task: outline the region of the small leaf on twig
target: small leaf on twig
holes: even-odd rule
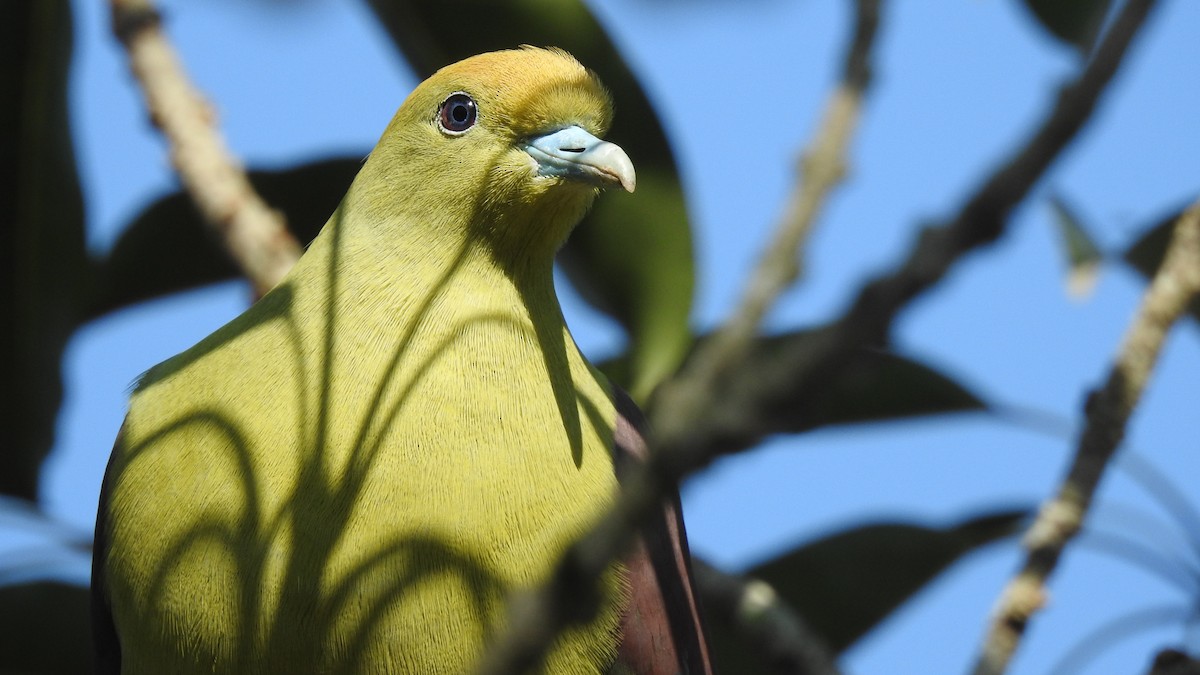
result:
[[[1061,196],[1055,195],[1050,198],[1050,206],[1052,210],[1062,246],[1062,250],[1068,266],[1067,281],[1067,290],[1070,297],[1080,300],[1090,295],[1094,289],[1102,260],[1102,254],[1080,218]]]

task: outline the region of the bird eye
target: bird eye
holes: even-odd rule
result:
[[[452,135],[462,134],[474,125],[477,119],[477,110],[475,101],[467,94],[462,92],[456,92],[447,97],[441,105],[438,118],[440,128],[445,132]]]

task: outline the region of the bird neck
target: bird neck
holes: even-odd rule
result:
[[[372,326],[382,340],[409,329],[399,318],[432,313],[440,321],[460,321],[472,316],[501,316],[532,328],[543,336],[563,331],[565,326],[553,284],[553,249],[540,250],[529,248],[515,252],[499,247],[486,228],[465,228],[452,222],[468,216],[454,207],[419,219],[402,212],[385,216],[354,202],[351,194],[330,220],[299,264],[309,268],[298,277],[309,286],[308,295],[360,327]]]
[[[580,353],[566,327],[553,287],[552,256],[528,257],[519,264],[498,261],[494,247],[485,238],[474,235],[437,240],[434,233],[453,230],[401,222],[353,217],[353,213],[340,208],[293,271],[289,281],[295,288],[295,317],[301,317],[300,331],[308,337],[300,342],[313,348],[311,364],[320,367],[330,398],[344,403],[365,392],[403,392],[412,383],[453,374],[444,386],[459,386],[467,374],[453,370],[424,373],[426,365],[454,362],[472,363],[482,372],[503,373],[507,389],[539,398],[560,416],[565,442],[577,464],[583,453],[585,438],[581,396],[591,402],[584,411],[603,410],[606,386]]]
[[[412,150],[423,145],[419,140],[388,133],[370,155],[329,225],[343,229],[345,237],[365,242],[382,256],[391,256],[410,267],[440,257],[482,256],[516,283],[551,286],[553,257],[595,199],[598,189],[584,183],[531,181],[526,167],[516,171],[498,169],[486,163],[449,163],[443,154]]]

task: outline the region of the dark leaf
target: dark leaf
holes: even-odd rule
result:
[[[1023,0],[1023,4],[1034,16],[1042,27],[1059,39],[1075,48],[1085,55],[1089,53],[1099,34],[1108,11],[1110,0]]]
[[[799,389],[787,374],[795,371],[790,365],[809,358],[816,346],[816,331],[804,331],[761,338],[737,374],[737,379],[747,387],[759,382],[769,385],[769,397],[760,400],[759,423],[766,425],[765,433],[798,432],[829,425],[881,421],[926,415],[987,409],[986,404],[977,396],[950,378],[915,360],[890,352],[864,349],[822,390],[821,399],[804,401],[795,399]]]
[[[19,673],[23,675],[73,675],[92,672],[92,643],[89,607],[89,593],[87,588],[55,582],[38,582],[0,587],[0,645],[0,673]]]
[[[7,2],[0,4],[0,96],[0,160],[5,178],[0,184],[0,275],[0,380],[3,384],[0,403],[5,413],[0,439],[0,494],[36,499],[39,467],[53,443],[55,421],[62,395],[60,360],[65,343],[78,322],[79,294],[86,276],[83,207],[68,119],[67,86],[73,33],[69,1],[40,0],[36,2]]]
[[[985,410],[989,407],[981,398],[949,377],[918,361],[895,353],[877,350],[863,350],[831,381],[821,388],[819,398],[799,401],[800,385],[791,375],[808,359],[821,352],[822,330],[815,329],[757,338],[746,360],[731,377],[721,398],[721,409],[712,412],[723,419],[721,427],[729,443],[745,449],[769,434],[796,433],[831,425],[883,421],[935,414]],[[625,356],[599,364],[601,370],[618,381],[629,363]],[[653,400],[646,408],[652,422],[656,411]]]
[[[764,582],[724,572],[693,556],[693,569],[696,585],[708,624],[710,653],[715,661],[715,671],[722,673],[754,672],[764,675],[837,675],[838,670],[834,656],[822,639],[814,633],[808,623],[789,606]]]
[[[1030,512],[1025,510],[1008,510],[969,519],[959,524],[944,528],[898,523],[882,523],[856,527],[806,544],[797,549],[751,569],[746,575],[767,582],[809,625],[835,651],[840,653],[873,628],[909,598],[961,557],[982,546],[1014,534]]]
[[[1174,226],[1187,208],[1186,206],[1172,211],[1149,228],[1124,252],[1123,259],[1148,279],[1152,279],[1161,265],[1174,230]],[[1193,298],[1188,307],[1189,312],[1195,319],[1200,319],[1200,298]]]
[[[1193,658],[1185,652],[1175,649],[1166,649],[1159,652],[1154,658],[1149,675],[1200,675],[1200,659]]]
[[[1089,295],[1094,288],[1103,256],[1082,220],[1060,195],[1051,196],[1050,203],[1068,267],[1067,289],[1072,297],[1083,297]]]
[[[86,312],[89,319],[137,302],[239,276],[238,270],[198,213],[187,195],[179,192],[160,199],[149,206],[126,228],[108,255],[95,263],[96,278]],[[327,159],[283,170],[250,170],[251,183],[268,204],[284,213],[290,230],[303,245],[312,240],[334,210],[360,168],[363,155]]]
[[[371,6],[406,58],[423,77],[438,67],[474,54],[523,44],[561,46],[595,71],[612,93],[617,113],[608,138],[622,146],[632,158],[638,175],[636,195],[606,194],[589,213],[560,255],[560,262],[572,282],[590,303],[617,319],[630,334],[632,347],[627,379],[618,380],[639,400],[644,400],[658,382],[674,371],[688,347],[688,324],[694,279],[691,236],[673,155],[657,117],[639,83],[584,3],[577,0],[521,0],[513,3],[482,0],[448,3],[437,0],[371,0]]]

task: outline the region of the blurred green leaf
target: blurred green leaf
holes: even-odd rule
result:
[[[597,203],[568,242],[559,259],[569,278],[591,304],[615,318],[630,333],[632,348],[628,379],[618,381],[643,402],[657,384],[674,370],[687,350],[690,333],[688,323],[694,280],[691,235],[686,216],[686,207],[673,157],[661,124],[639,83],[585,4],[577,0],[515,0],[511,2],[476,0],[448,3],[437,0],[371,0],[370,4],[401,51],[420,75],[426,76],[443,65],[474,54],[525,44],[562,47],[596,72],[612,94],[618,114],[607,137],[627,150],[637,169],[638,187],[635,195],[606,194]]]
[[[31,675],[76,675],[92,671],[92,644],[88,588],[55,582],[43,581],[0,587],[0,656],[0,673]]]
[[[1099,35],[1110,5],[1110,0],[1023,0],[1023,4],[1034,16],[1042,27],[1060,40],[1070,45],[1085,55],[1089,53]]]
[[[66,0],[40,0],[36,2],[6,2],[0,5],[0,93],[6,103],[0,107],[0,159],[6,179],[0,182],[0,273],[4,282],[0,286],[0,383],[0,406],[6,412],[0,438],[0,494],[36,499],[39,467],[53,443],[55,421],[62,396],[60,354],[77,322],[79,293],[86,273],[83,209],[68,118],[67,87],[73,34],[70,7]]]
[[[1050,198],[1050,204],[1068,267],[1067,289],[1070,296],[1080,298],[1088,296],[1094,288],[1103,256],[1084,223],[1061,196],[1055,195]]]
[[[901,523],[883,523],[860,526],[811,542],[749,570],[746,575],[766,582],[807,621],[809,626],[836,652],[842,652],[877,625],[908,599],[959,559],[980,547],[1015,534],[1030,512],[1026,510],[1007,510],[969,519],[945,528]],[[743,667],[732,672],[759,672]],[[738,660],[733,663],[754,663]]]
[[[239,272],[201,217],[186,194],[177,192],[157,200],[143,211],[125,229],[111,251],[95,263],[95,280],[86,309],[89,320],[136,302],[240,276]],[[250,180],[267,203],[284,213],[290,230],[303,245],[310,242],[331,215],[361,166],[362,155],[321,160],[282,170],[249,170]]]
[[[1172,211],[1149,227],[1141,235],[1125,252],[1123,256],[1124,260],[1149,280],[1153,277],[1161,265],[1174,230],[1174,226],[1191,202],[1189,204]],[[1188,311],[1195,319],[1200,320],[1200,298],[1193,298],[1188,307]]]
[[[557,257],[574,286],[592,305],[616,318],[631,335],[632,361],[627,378],[617,382],[643,403],[657,384],[674,372],[689,345],[688,316],[692,299],[693,275],[690,234],[682,195],[676,178],[665,171],[639,171],[636,195],[614,191],[603,196]]]

